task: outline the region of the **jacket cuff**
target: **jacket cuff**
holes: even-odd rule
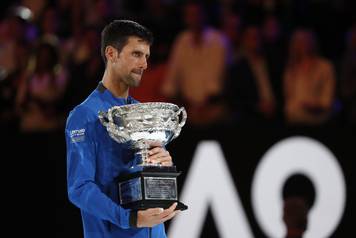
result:
[[[135,228],[137,228],[137,211],[135,210],[131,210],[133,211],[130,211],[129,219],[129,223],[130,227]]]

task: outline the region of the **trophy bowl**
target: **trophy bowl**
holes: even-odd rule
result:
[[[171,103],[155,102],[148,103],[142,103],[119,106],[115,106],[109,109],[108,112],[99,112],[99,118],[101,122],[106,128],[110,136],[119,143],[122,143],[135,150],[140,154],[143,162],[142,165],[147,166],[148,149],[155,146],[164,146],[174,139],[179,136],[180,132],[186,121],[187,117],[186,111],[183,106],[180,108],[176,105]],[[160,165],[158,164],[148,164],[151,166]]]
[[[176,177],[181,173],[177,171],[175,166],[163,166],[159,163],[153,164],[147,161],[149,148],[160,146],[161,147],[166,145],[179,135],[187,119],[187,114],[185,109],[174,104],[159,102],[152,102],[150,103],[142,103],[111,107],[107,112],[99,112],[99,117],[100,121],[106,128],[110,137],[117,142],[122,144],[135,151],[143,161],[140,165],[141,170],[133,173],[121,175],[117,178],[119,202],[124,208],[137,209],[144,209],[156,207],[168,208],[173,202],[177,202],[176,210],[184,210],[189,208],[178,200],[177,185]]]

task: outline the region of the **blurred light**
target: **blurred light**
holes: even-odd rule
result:
[[[27,21],[31,19],[33,14],[32,13],[30,9],[26,7],[20,6],[15,8],[15,15]]]
[[[0,81],[4,80],[7,76],[8,74],[7,70],[4,68],[0,66]]]

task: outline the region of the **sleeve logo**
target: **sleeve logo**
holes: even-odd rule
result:
[[[71,129],[70,134],[71,142],[74,143],[80,142],[85,140],[85,129],[83,128],[84,129],[72,130]]]

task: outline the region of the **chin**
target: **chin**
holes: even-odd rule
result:
[[[141,83],[137,83],[129,86],[132,88],[134,88],[139,86],[140,84]]]
[[[138,79],[132,79],[129,84],[130,87],[138,87],[140,85],[141,79],[137,80]]]

